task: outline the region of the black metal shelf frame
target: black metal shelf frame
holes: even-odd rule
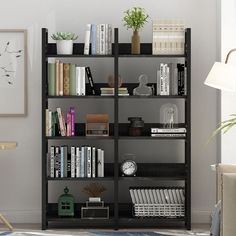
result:
[[[48,31],[44,27],[42,30],[42,131],[42,224],[42,229],[46,229],[50,227],[79,227],[86,228],[90,227],[97,228],[101,227],[118,229],[128,227],[142,227],[181,226],[185,226],[188,230],[191,229],[191,29],[186,29],[185,38],[185,51],[184,55],[152,55],[152,45],[149,43],[141,44],[141,55],[130,55],[131,44],[119,43],[118,29],[114,28],[114,42],[112,45],[112,55],[83,55],[83,50],[84,44],[74,44],[74,55],[56,55],[56,44],[48,43]],[[123,97],[118,95],[119,59],[124,58],[154,58],[183,58],[187,67],[187,96],[150,96],[146,97],[132,96]],[[48,101],[53,99],[69,99],[112,99],[114,103],[114,123],[112,127],[112,135],[108,137],[87,137],[83,134],[75,137],[46,137],[45,132],[45,111],[48,106]],[[47,81],[47,63],[49,57],[62,58],[83,58],[110,59],[114,60],[115,90],[115,96],[110,96],[89,95],[85,96],[47,96],[47,90],[48,86]],[[95,140],[101,139],[114,141],[114,162],[111,168],[112,172],[104,178],[48,178],[46,173],[47,167],[46,158],[49,140],[78,140],[76,139]],[[151,137],[147,135],[139,137],[130,137],[121,130],[125,130],[125,124],[119,124],[119,99],[182,99],[185,104],[185,122],[184,126],[187,130],[186,137]],[[52,181],[109,181],[114,183],[114,201],[112,204],[112,217],[108,220],[84,220],[77,216],[70,219],[57,217],[55,210],[55,204],[52,206],[48,201],[48,183]],[[131,213],[132,207],[130,203],[124,204],[124,206],[119,203],[119,182],[132,181],[134,180],[147,181],[184,181],[185,191],[185,217],[173,219],[171,218],[134,218]],[[142,163],[141,171],[134,177],[129,178],[121,176],[119,168],[119,144],[120,140],[140,140],[138,139],[157,140],[182,140],[185,144],[185,162],[181,164],[179,163],[170,163],[168,164],[162,163],[151,164],[153,169],[155,167],[159,174],[152,172],[147,173],[145,170],[149,164],[147,163]],[[130,92],[137,84],[125,84]],[[104,86],[101,84],[97,84],[97,91],[99,91],[99,87]]]

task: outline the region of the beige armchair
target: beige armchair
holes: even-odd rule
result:
[[[217,180],[217,203],[220,199],[222,203],[221,218],[221,236],[236,236],[236,165],[219,164],[216,166]]]

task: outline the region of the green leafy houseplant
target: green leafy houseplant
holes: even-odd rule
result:
[[[134,30],[134,31],[138,31],[139,29],[143,28],[146,22],[148,22],[149,15],[147,14],[146,13],[144,8],[138,7],[134,7],[131,9],[129,9],[124,12],[125,14],[123,19],[124,23],[124,26],[126,26],[128,30],[130,28]]]
[[[52,34],[51,38],[54,40],[75,40],[79,37],[74,34],[75,33],[69,32],[56,32],[58,33]]]
[[[139,29],[143,28],[146,22],[148,22],[149,15],[146,13],[144,8],[138,7],[134,7],[131,9],[129,9],[124,12],[125,14],[123,18],[124,24],[127,28],[128,29],[133,29],[133,32],[131,50],[132,54],[140,54],[140,37],[138,33]]]
[[[73,53],[73,40],[75,40],[79,37],[78,36],[71,32],[58,32],[54,34],[52,34],[51,38],[54,40],[56,40],[57,48],[57,54],[66,54],[68,55]]]
[[[234,117],[233,118],[223,121],[222,121],[218,127],[213,133],[211,137],[212,138],[216,136],[217,134],[221,133],[222,130],[224,135],[226,133],[235,125],[236,125],[236,114],[231,114],[230,116]]]

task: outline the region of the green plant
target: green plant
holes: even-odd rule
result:
[[[54,40],[75,40],[79,37],[74,34],[75,33],[69,32],[56,32],[58,33],[52,34],[51,38]]]
[[[139,29],[143,28],[145,23],[148,22],[149,15],[146,13],[144,8],[138,7],[134,7],[131,9],[129,9],[124,12],[125,14],[123,19],[124,23],[124,26],[126,26],[128,30],[130,28],[134,30],[134,31],[138,31]]]
[[[220,131],[223,131],[223,135],[224,134],[230,130],[235,124],[236,126],[236,114],[231,114],[230,116],[234,117],[233,118],[223,121],[222,121],[218,127],[213,133],[211,137],[212,138],[216,136],[218,134],[222,132]]]

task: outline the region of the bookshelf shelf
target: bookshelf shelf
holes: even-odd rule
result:
[[[185,53],[182,55],[152,55],[152,43],[141,43],[141,55],[131,55],[131,43],[119,43],[118,29],[114,29],[114,42],[112,45],[112,55],[83,55],[84,47],[84,43],[75,43],[73,46],[73,55],[56,55],[56,43],[48,43],[48,34],[47,29],[42,29],[42,229],[53,228],[110,228],[117,229],[121,228],[158,227],[184,227],[189,230],[191,229],[191,30],[186,28],[185,37]],[[100,96],[100,88],[109,87],[104,83],[95,83],[95,95],[77,96],[48,96],[48,85],[47,76],[48,58],[60,58],[65,59],[68,63],[70,59],[80,58],[86,61],[90,58],[94,60],[103,60],[112,59],[114,67],[114,79],[115,95],[107,96]],[[119,61],[124,62],[124,58],[128,58],[127,63],[129,63],[132,59],[153,60],[160,62],[162,60],[184,62],[187,69],[187,95],[145,96],[133,96],[133,89],[137,87],[138,83],[124,83],[121,87],[126,87],[130,96],[118,96],[118,77],[120,73]],[[52,104],[62,104],[68,106],[69,101],[74,99],[80,108],[79,101],[88,99],[87,107],[92,102],[95,107],[98,100],[110,99],[109,103],[112,103],[113,119],[113,123],[109,123],[109,130],[110,136],[85,136],[85,123],[75,123],[75,132],[76,136],[64,137],[60,136],[48,137],[45,134],[46,121],[45,116],[45,110]],[[53,142],[58,143],[62,143],[71,144],[76,142],[86,144],[91,142],[96,147],[96,143],[108,146],[113,151],[110,155],[109,163],[104,162],[104,178],[49,178],[47,175],[47,161],[48,149]],[[160,103],[172,101],[183,104],[183,116],[184,123],[178,125],[174,128],[186,128],[187,132],[185,137],[151,137],[151,128],[162,128],[161,124],[157,123],[145,123],[141,136],[129,136],[129,123],[120,123],[120,106],[130,99],[131,100],[140,99],[147,103],[152,99]],[[57,204],[48,202],[48,196],[51,183],[62,184],[73,181],[73,185],[80,187],[91,182],[96,182],[110,184],[112,188],[109,193],[109,203],[105,204],[109,207],[109,219],[81,219],[81,207],[85,205],[84,203],[75,203],[75,216],[71,218],[62,218],[57,216]],[[137,184],[151,184],[153,187],[163,185],[167,186],[174,181],[175,185],[180,185],[184,187],[185,197],[184,207],[185,209],[185,216],[176,218],[158,217],[134,217],[131,197],[127,198],[127,193],[123,186],[133,187]],[[136,176],[128,177],[122,176],[120,165],[122,161],[120,156],[123,150],[121,150],[123,144],[135,143],[150,143],[152,142],[161,144],[165,142],[169,145],[182,145],[183,151],[183,163],[149,163],[145,156],[138,165]],[[86,94],[92,94],[88,84],[86,84]],[[147,84],[156,89],[156,82]],[[152,162],[157,161],[153,157]],[[100,81],[97,77],[95,82]],[[133,81],[137,81],[134,77]]]

